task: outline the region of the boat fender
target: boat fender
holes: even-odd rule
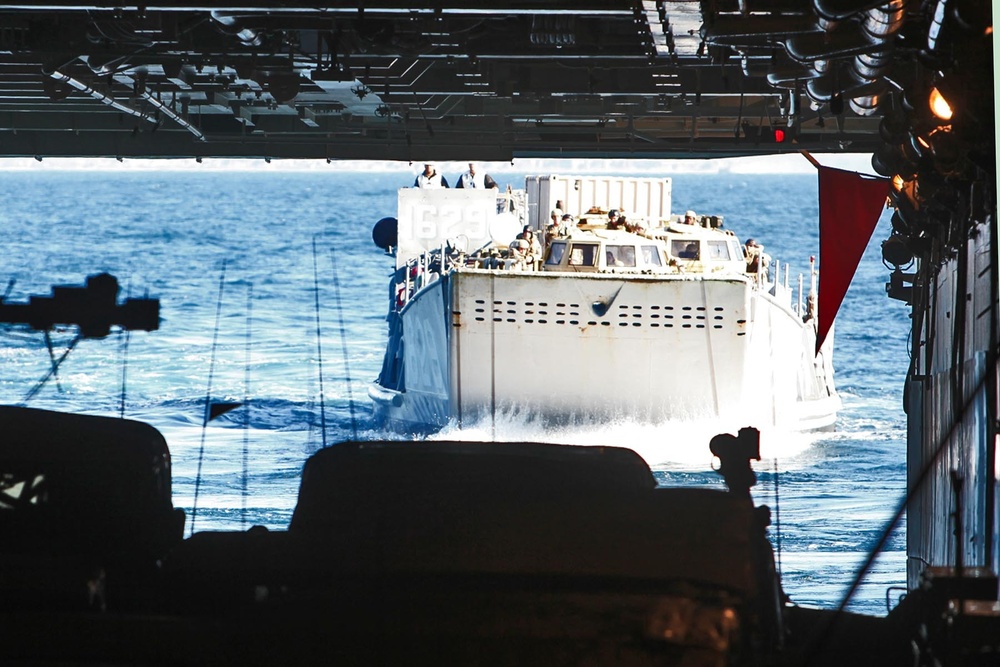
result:
[[[372,235],[373,241],[377,247],[387,251],[398,245],[398,230],[397,219],[393,217],[384,217],[375,224],[372,231]]]

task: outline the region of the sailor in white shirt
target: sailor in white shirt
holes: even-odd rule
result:
[[[424,171],[416,177],[413,187],[422,188],[447,188],[449,187],[446,179],[436,171],[436,166],[432,163],[426,163],[424,166]]]
[[[477,172],[475,163],[470,162],[468,171],[462,174],[459,179],[456,188],[480,188],[495,189],[499,187],[491,176],[482,172]]]

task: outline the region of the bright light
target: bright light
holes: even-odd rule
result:
[[[899,174],[895,174],[892,179],[892,185],[895,191],[901,191],[904,184],[904,180]]]
[[[774,139],[776,143],[780,143],[784,142],[785,138],[785,131],[779,127],[774,130]]]
[[[953,113],[951,106],[937,88],[932,88],[929,98],[930,109],[935,116],[941,120],[947,121],[951,120]]]

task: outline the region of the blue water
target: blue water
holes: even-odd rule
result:
[[[412,183],[413,171],[402,165],[395,172],[281,171],[63,171],[51,169],[0,172],[1,278],[16,280],[8,299],[17,302],[49,293],[53,284],[81,284],[87,275],[107,270],[120,278],[124,295],[159,297],[163,319],[160,331],[82,341],[59,370],[58,383],[49,381],[29,406],[118,416],[125,384],[124,416],[149,422],[165,433],[173,455],[175,504],[191,514],[200,452],[203,478],[198,493],[196,529],[240,530],[246,524],[285,528],[293,510],[302,462],[320,447],[353,437],[372,439],[399,437],[374,430],[366,390],[380,368],[385,336],[386,284],[393,262],[371,244],[371,226],[378,218],[395,213],[395,188]],[[886,298],[878,244],[889,234],[884,215],[838,316],[834,359],[843,406],[834,432],[810,436],[765,432],[754,499],[778,509],[770,534],[779,551],[784,585],[794,602],[835,607],[903,496],[905,481],[905,418],[901,409],[901,390],[907,364],[907,308]],[[818,250],[816,174],[676,174],[673,209],[721,214],[741,238],[756,237],[773,257],[792,265],[792,283]],[[722,486],[711,466],[706,442],[716,425],[675,424],[658,428],[626,423],[551,432],[516,417],[459,432],[448,430],[436,437],[518,439],[629,446],[643,454],[663,485]],[[0,327],[0,403],[20,403],[49,367],[43,336],[20,326]],[[899,526],[849,607],[872,615],[886,613],[886,588],[905,584],[904,526]],[[248,411],[236,410],[202,428],[203,403],[209,393],[214,400],[250,400]],[[499,183],[522,186],[524,173],[494,173]],[[243,493],[243,446],[249,450],[248,493]],[[57,352],[74,337],[70,330],[55,333]],[[314,260],[319,272],[318,290],[314,288]]]

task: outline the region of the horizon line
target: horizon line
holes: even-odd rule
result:
[[[0,172],[40,171],[165,172],[281,172],[288,173],[357,171],[367,173],[401,173],[418,174],[424,161],[352,160],[292,159],[232,158],[204,158],[200,163],[192,158],[71,158],[67,157],[37,158],[0,158]],[[812,173],[817,169],[806,157],[797,152],[775,155],[697,159],[689,158],[665,159],[577,158],[515,158],[512,162],[472,161],[490,173],[523,173],[527,172],[572,173],[617,171],[630,173],[779,174]],[[860,153],[834,154],[818,154],[823,165],[873,174],[869,155]],[[469,161],[435,161],[443,174],[462,173]]]

